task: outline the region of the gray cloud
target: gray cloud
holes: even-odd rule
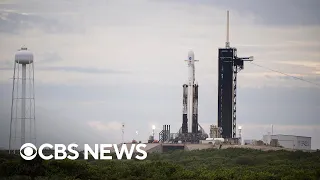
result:
[[[3,10],[0,10],[0,32],[14,34],[19,34],[26,30],[35,28],[39,28],[45,32],[48,33],[62,33],[75,32],[79,29],[73,29],[71,25],[58,20],[53,18],[45,17],[46,16],[32,14],[15,12]]]
[[[21,0],[10,0],[10,2],[4,3],[0,3],[0,8],[7,9],[11,11],[17,11],[27,13],[32,13],[32,14],[36,13],[40,14],[41,13],[47,14],[56,13],[61,13],[63,14],[73,12],[77,10],[78,8],[84,1],[80,2],[77,0],[59,0],[59,2],[53,1],[33,0],[27,0],[29,1]],[[84,5],[91,5],[90,1],[86,1],[90,3]]]
[[[36,67],[36,70],[43,71],[61,71],[70,72],[81,73],[98,74],[112,74],[117,73],[125,74],[129,73],[128,71],[124,71],[108,69],[98,68],[83,67],[71,66],[43,66],[39,67]],[[11,71],[14,69],[9,67],[3,67],[5,68],[0,68],[0,72],[2,70],[7,70]]]
[[[316,125],[320,125],[317,115],[319,110],[320,104],[319,88],[280,88],[274,87],[276,88],[263,88],[259,89],[253,88],[242,88],[238,89],[237,104],[238,115],[237,113],[238,120],[242,123],[263,123],[290,125],[309,125],[311,124]]]
[[[282,74],[278,73],[271,76],[272,75],[264,75],[265,78],[272,80],[287,80],[284,82],[289,83],[294,81],[297,82],[303,82],[307,85],[314,85],[314,87],[320,87],[320,77],[317,75],[303,75],[305,74],[297,75],[291,75],[288,73],[286,73]]]
[[[177,0],[183,3],[199,4],[215,6],[228,10],[232,11],[236,11],[241,14],[251,14],[255,16],[254,21],[259,24],[266,25],[277,25],[281,26],[300,25],[320,25],[320,13],[319,9],[320,5],[320,1],[316,0],[301,1],[299,0],[281,0],[283,1],[271,0],[266,1],[246,0],[239,1],[235,0],[223,1],[214,0],[216,1],[208,0]]]
[[[111,70],[112,69],[95,68],[85,67],[67,66],[62,66],[60,67],[41,67],[37,68],[37,70],[52,71],[65,71],[70,72],[87,73],[99,74],[102,73],[129,73],[125,71]]]
[[[37,65],[39,63],[43,64],[44,63],[48,63],[61,61],[64,59],[58,54],[60,53],[54,52],[47,52],[42,54],[42,58],[39,58],[39,61],[37,61]]]
[[[8,68],[9,70],[9,68],[13,69],[10,67],[13,67],[14,62],[10,60],[6,60],[4,61],[0,61],[0,70],[3,69],[1,70],[6,70]]]
[[[49,66],[48,63],[52,63],[56,62],[63,61],[63,58],[56,52],[46,52],[42,54],[41,53],[37,61],[37,65],[35,68],[36,71],[63,71],[67,72],[84,73],[95,74],[124,73],[130,73],[126,71],[115,70],[102,68],[88,67],[67,66]],[[11,61],[7,60],[9,61],[0,61],[0,70],[11,71],[13,70],[14,62],[15,61]]]
[[[312,84],[316,86],[320,87],[320,77],[318,76],[308,76],[304,77],[288,76],[279,76],[278,78],[285,80],[289,80],[304,81],[306,83]]]
[[[0,19],[0,31],[10,33],[19,33],[22,29],[31,28],[36,26],[49,33],[75,33],[79,32],[84,33],[89,26],[101,26],[106,25],[110,27],[115,26],[153,26],[159,24],[154,22],[162,21],[162,14],[165,12],[161,8],[157,11],[153,13],[154,16],[152,20],[143,14],[151,12],[141,4],[131,7],[131,14],[124,14],[113,9],[114,3],[107,1],[97,1],[91,4],[86,1],[79,2],[77,1],[60,1],[56,3],[37,1],[31,1],[27,3],[21,1],[16,4],[4,4],[0,5],[0,9],[6,9],[11,11],[0,10],[0,17],[6,14],[8,20]],[[215,1],[203,0],[199,1],[193,0],[189,0],[183,1],[179,0],[175,2],[207,5],[230,10],[250,17],[254,17],[254,22],[258,24],[267,25],[277,25],[281,26],[300,25],[320,25],[320,13],[318,10],[320,3],[318,0],[311,0],[307,1],[291,0],[277,1],[273,0],[269,1],[263,1],[245,0],[240,2],[235,0],[231,0],[227,2],[223,1]],[[130,6],[129,1],[121,4],[124,9]],[[157,3],[167,3],[172,1],[157,1]],[[191,23],[199,23],[199,20],[195,21],[190,18]],[[96,17],[104,17],[102,21]],[[180,12],[179,7],[174,10]],[[204,21],[205,25],[210,22]],[[206,37],[207,35],[204,34],[200,36]],[[140,8],[144,9],[142,12]]]

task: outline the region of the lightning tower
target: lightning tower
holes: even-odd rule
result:
[[[28,143],[32,143],[36,146],[35,121],[35,105],[34,82],[34,70],[33,55],[26,47],[22,47],[15,55],[13,79],[12,97],[11,112],[10,128],[9,147],[9,153],[14,152],[15,154],[15,150],[20,148],[22,144]],[[21,144],[16,143],[19,138]],[[20,132],[17,131],[17,128],[20,128]]]
[[[218,126],[220,130],[221,128],[220,135],[223,138],[236,138],[236,106],[237,84],[237,75],[244,67],[244,61],[252,61],[254,57],[243,57],[241,58],[237,56],[237,48],[230,47],[229,36],[229,11],[227,11],[227,33],[226,48],[219,48],[218,53],[218,71],[219,75],[218,80]]]
[[[124,129],[125,125],[126,124],[122,123],[122,144],[124,144]]]

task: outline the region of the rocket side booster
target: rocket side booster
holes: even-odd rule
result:
[[[198,133],[198,86],[196,83],[193,88],[193,112],[192,127],[192,133]]]
[[[197,133],[198,131],[198,119],[197,121],[198,115],[198,86],[195,82],[195,67],[194,65],[197,60],[194,59],[194,53],[193,51],[189,51],[188,56],[188,60],[186,60],[188,63],[188,84],[184,84],[183,87],[183,118],[182,129],[182,133],[189,133],[187,132]]]
[[[188,131],[188,116],[187,118],[188,110],[187,102],[188,100],[188,86],[189,85],[185,84],[183,86],[183,113],[182,120],[183,118],[182,127],[182,133],[187,133]]]

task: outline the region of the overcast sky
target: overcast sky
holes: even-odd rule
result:
[[[164,124],[171,124],[171,131],[178,131],[182,122],[182,84],[187,81],[187,65],[184,61],[190,48],[194,51],[196,59],[200,60],[196,65],[196,79],[199,84],[199,122],[209,134],[209,124],[217,124],[217,49],[225,45],[226,29],[226,11],[230,9],[230,36],[231,46],[237,47],[239,56],[255,56],[254,63],[320,84],[320,4],[319,0],[261,1],[246,0],[239,2],[235,0],[223,1],[195,0],[158,1],[154,0],[118,1],[98,0],[93,1],[77,0],[64,0],[46,1],[42,0],[0,1],[0,147],[8,147],[12,83],[14,54],[23,44],[35,54],[35,78],[37,135],[38,143],[119,143],[121,139],[121,123],[125,122],[125,140],[129,142],[133,139],[146,140],[151,133],[153,123],[157,127],[156,134]],[[274,126],[274,134],[289,134],[312,137],[312,149],[320,148],[320,125],[319,116],[320,104],[319,87],[305,82],[246,63],[245,68],[238,76],[237,124],[243,126],[243,139],[260,139]],[[139,131],[138,138],[135,131]]]

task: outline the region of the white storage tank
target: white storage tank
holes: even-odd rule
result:
[[[33,53],[28,50],[27,49],[26,47],[22,47],[19,51],[16,52],[15,57],[15,62],[21,64],[29,64],[33,63]]]

